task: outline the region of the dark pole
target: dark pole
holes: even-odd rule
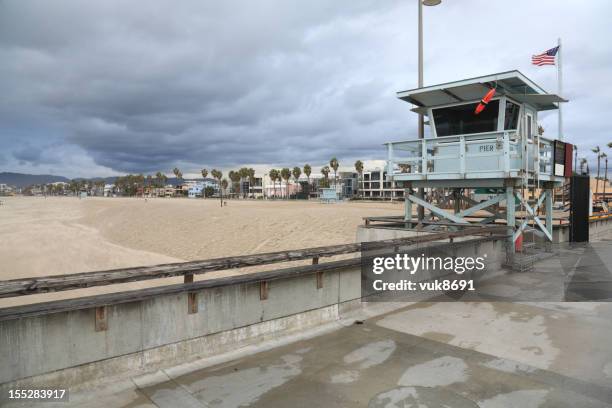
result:
[[[418,0],[418,86],[419,88],[423,87],[423,5],[422,0]],[[418,118],[418,139],[424,139],[424,118],[423,114],[419,113]],[[418,219],[419,223],[423,221],[424,217],[424,206],[417,206],[418,214]],[[424,200],[424,188],[420,187],[417,192],[417,197]],[[423,173],[428,169],[422,169]]]

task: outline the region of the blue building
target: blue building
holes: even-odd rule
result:
[[[186,183],[188,186],[188,198],[200,198],[204,195],[204,190],[208,187],[212,187],[215,191],[218,191],[218,183],[213,180],[207,179],[203,181],[187,181]]]

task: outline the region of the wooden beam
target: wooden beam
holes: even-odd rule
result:
[[[350,270],[361,265],[362,258],[351,258],[342,260],[329,262],[316,265],[307,265],[269,271],[230,276],[196,281],[190,284],[179,284],[160,286],[129,291],[118,292],[68,299],[16,306],[4,308],[0,308],[0,321],[78,310],[94,308],[101,306],[138,302],[159,296],[189,292],[196,292],[206,289],[241,284],[257,284],[262,281],[271,281],[281,279],[287,279],[322,272]],[[459,242],[453,245],[465,245],[504,239],[506,235],[481,237]],[[447,239],[454,236],[462,236],[456,233],[444,234]],[[445,242],[440,245],[447,245]]]
[[[142,267],[129,268],[62,275],[57,275],[11,280],[0,282],[0,298],[13,297],[41,293],[61,291],[162,278],[187,275],[203,274],[208,272],[268,264],[332,256],[360,252],[361,248],[361,243],[347,244],[312,248],[224,258]],[[450,234],[457,236],[475,235],[492,232],[489,226],[485,229],[481,226],[480,230],[475,228],[467,231],[443,232],[389,240],[378,241],[369,243],[370,247],[377,245],[382,248],[394,244],[407,245],[448,239]]]

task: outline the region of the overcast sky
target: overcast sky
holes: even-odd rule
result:
[[[0,0],[0,171],[58,174],[68,176],[105,176],[130,172],[169,172],[177,165],[185,174],[196,173],[200,168],[250,166],[321,165],[335,155],[342,164],[351,166],[355,159],[385,159],[382,142],[416,137],[416,115],[410,111],[410,105],[397,99],[394,92],[416,87],[417,0],[388,1],[378,0],[241,1],[73,0]],[[559,35],[564,43],[564,95],[572,101],[564,109],[566,139],[578,144],[581,155],[590,147],[612,141],[607,121],[612,100],[611,71],[612,1],[444,0],[440,6],[425,9],[425,84],[432,84],[514,69],[518,69],[549,91],[556,92],[556,68],[530,66],[530,56],[555,46]],[[548,136],[556,135],[556,112],[540,116]]]

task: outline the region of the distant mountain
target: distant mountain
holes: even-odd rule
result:
[[[16,173],[6,172],[0,172],[0,184],[6,184],[11,186],[22,187],[26,187],[35,184],[43,184],[57,182],[69,182],[70,180],[65,177],[53,175],[36,175]]]

